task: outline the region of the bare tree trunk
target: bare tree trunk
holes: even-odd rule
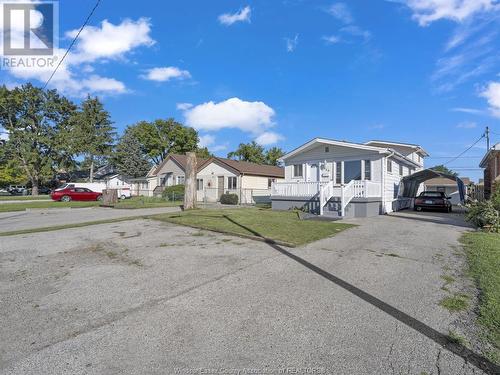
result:
[[[185,183],[184,206],[184,210],[192,209],[196,208],[196,175],[197,165],[196,154],[193,152],[187,152],[187,160],[185,172]]]
[[[90,167],[89,182],[91,183],[93,182],[94,168],[94,158],[92,154],[91,157],[91,162]]]
[[[39,194],[38,190],[39,188],[39,182],[37,178],[33,178],[31,179],[32,185],[32,191],[31,195],[34,196],[38,196]]]

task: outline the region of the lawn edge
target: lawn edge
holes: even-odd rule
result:
[[[158,215],[153,215],[148,218],[158,221],[166,222],[171,224],[193,228],[197,229],[201,229],[217,233],[226,234],[238,237],[243,238],[249,239],[261,242],[289,247],[294,248],[302,244],[296,244],[283,241],[279,240],[275,240],[271,238],[261,237],[251,235],[247,235],[239,233],[228,231],[219,230],[200,226],[185,224],[181,224],[174,221],[167,220],[164,218],[157,218]]]
[[[12,236],[26,234],[30,234],[46,232],[68,229],[90,226],[95,225],[105,224],[118,222],[127,221],[138,219],[148,219],[150,218],[149,214],[144,216],[134,216],[119,218],[107,219],[70,224],[66,224],[47,227],[42,227],[27,229],[18,230],[14,231],[0,232],[0,237]]]

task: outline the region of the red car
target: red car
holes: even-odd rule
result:
[[[77,201],[96,201],[102,199],[102,193],[94,192],[86,188],[70,187],[60,190],[56,190],[50,195],[52,200],[59,201],[68,202],[72,200]]]

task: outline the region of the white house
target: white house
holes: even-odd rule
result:
[[[370,141],[363,144],[319,138],[315,138],[285,155],[282,159],[285,166],[285,181],[273,183],[271,196],[273,209],[303,208],[316,214],[346,217],[370,216],[393,211],[394,204],[398,196],[400,181],[403,177],[424,169],[424,158],[429,155],[423,148],[415,144],[381,141]]]
[[[271,195],[271,183],[280,180],[284,180],[284,169],[276,166],[265,165],[216,157],[211,157],[210,159],[197,159],[197,200],[207,202],[217,202],[222,194],[227,193],[238,194],[240,203],[254,203]],[[134,179],[133,195],[160,195],[166,187],[184,184],[187,159],[186,155],[170,154],[162,163],[152,168],[145,178]]]

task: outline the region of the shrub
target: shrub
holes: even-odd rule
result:
[[[238,203],[238,195],[236,194],[223,194],[220,199],[220,203],[225,204],[233,205],[237,205]]]
[[[162,193],[162,197],[169,201],[182,200],[184,196],[185,189],[185,185],[172,185],[174,186],[170,186],[166,187]]]
[[[470,222],[474,225],[481,228],[485,227],[489,227],[497,232],[500,227],[500,213],[495,207],[493,200],[487,200],[489,201],[478,202],[468,205],[468,211],[465,217],[466,220]]]

